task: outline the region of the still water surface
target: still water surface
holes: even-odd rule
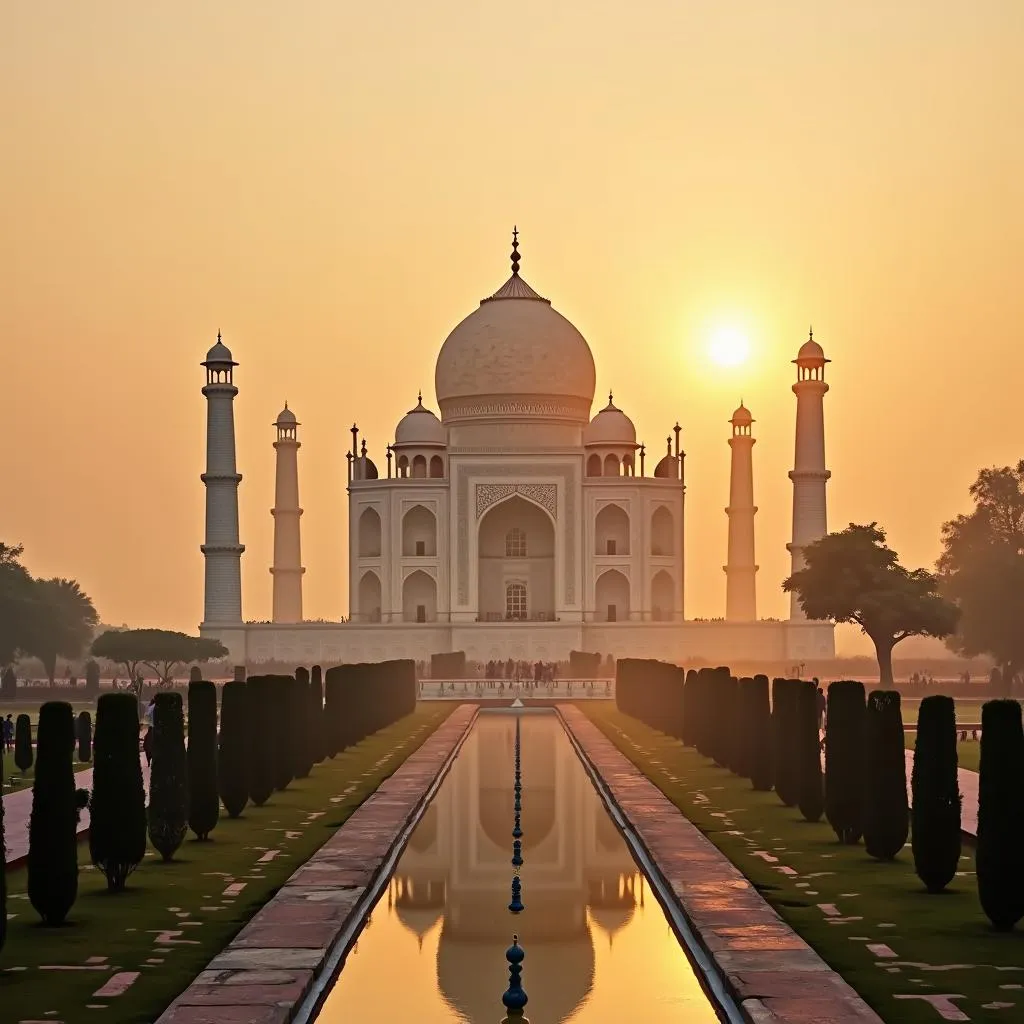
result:
[[[319,1024],[394,1024],[410,1020],[422,1024],[497,1024],[505,1014],[500,998],[509,981],[504,953],[515,931],[525,951],[523,986],[530,998],[525,1013],[532,1024],[621,1024],[623,1019],[645,1024],[701,1024],[718,1020],[656,898],[651,893],[554,713],[529,713],[521,715],[522,827],[523,831],[522,914],[510,914],[515,716],[505,713],[482,713],[418,826],[320,1012]]]

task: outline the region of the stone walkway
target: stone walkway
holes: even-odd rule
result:
[[[578,708],[562,705],[559,713],[601,777],[617,805],[672,888],[685,915],[748,1020],[792,1024],[878,1024],[882,1021],[844,980],[836,973],[779,917],[739,870],[630,762]]]
[[[158,1024],[287,1024],[324,969],[342,934],[354,924],[363,892],[377,879],[385,862],[440,770],[471,727],[478,708],[468,703],[459,708],[354,812],[341,828],[307,861],[159,1018]]]

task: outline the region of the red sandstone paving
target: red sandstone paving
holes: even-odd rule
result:
[[[699,937],[751,1019],[791,1024],[878,1024],[880,1018],[776,913],[725,856],[629,761],[579,709],[568,705],[558,707],[566,724],[606,784],[612,797],[669,883]],[[729,913],[729,923],[719,923],[719,912]],[[736,922],[737,908],[742,911],[743,923]]]
[[[468,703],[458,708],[380,788],[366,800],[306,864],[299,868],[277,894],[159,1019],[158,1024],[228,1024],[244,1021],[256,1024],[276,1024],[289,1021],[323,965],[328,949],[333,946],[352,917],[361,889],[370,883],[445,761],[470,727],[478,708]],[[280,961],[303,962],[303,953],[309,953],[313,968],[268,969],[275,955]],[[339,902],[317,902],[312,895],[325,890],[317,887],[346,887]]]

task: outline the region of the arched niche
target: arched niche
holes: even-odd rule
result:
[[[396,469],[397,475],[401,478],[406,478],[409,474],[409,460],[407,456],[403,454],[398,457],[396,465]]]
[[[382,596],[382,591],[380,579],[374,571],[368,571],[363,574],[359,581],[358,595],[360,619],[364,621],[381,622]]]
[[[619,458],[615,455],[610,453],[605,456],[603,472],[603,476],[620,476],[619,463]]]
[[[402,550],[405,557],[425,556],[432,557],[437,555],[436,526],[436,519],[433,513],[422,505],[416,505],[405,513],[402,522]]]
[[[600,477],[602,474],[602,461],[600,455],[596,453],[592,453],[587,459],[586,470],[587,477]]]
[[[656,556],[672,556],[675,552],[675,531],[672,513],[665,506],[659,506],[654,512],[651,519],[650,544],[650,554]]]
[[[675,587],[671,576],[666,570],[660,570],[654,576],[651,583],[651,607],[652,619],[656,621],[668,621],[674,619]]]
[[[374,508],[368,507],[360,514],[358,528],[358,553],[360,558],[375,557],[381,557],[381,539],[382,535],[380,514]]]
[[[403,621],[410,623],[435,622],[437,615],[437,590],[435,580],[427,573],[421,570],[416,570],[404,579],[402,593]]]
[[[429,467],[429,474],[430,478],[443,478],[444,474],[444,463],[442,457],[438,455],[431,456]]]
[[[425,456],[421,454],[416,454],[412,461],[412,478],[421,479],[427,477],[427,464]]]
[[[616,504],[609,504],[602,507],[595,518],[595,555],[628,555],[630,551],[630,527],[629,516],[623,508]]]
[[[597,579],[595,590],[595,608],[597,620],[611,622],[628,620],[630,615],[630,591],[629,582],[623,574],[616,570],[606,570]]]

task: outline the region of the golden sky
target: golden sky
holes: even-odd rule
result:
[[[723,614],[729,415],[741,396],[754,413],[760,614],[784,616],[795,404],[791,361],[810,323],[830,358],[827,433],[830,526],[877,519],[909,565],[933,563],[941,521],[964,509],[977,468],[1021,458],[1024,297],[1024,4],[1017,0],[860,2],[837,0],[648,0],[631,6],[599,0],[345,4],[334,1],[34,2],[6,5],[0,49],[1,124],[0,329],[5,420],[1,540],[23,543],[33,572],[77,576],[107,622],[195,629],[202,614],[204,411],[202,358],[220,327],[240,364],[236,374],[245,617],[270,617],[274,418],[286,398],[299,416],[306,615],[333,618],[347,611],[345,452],[356,419],[380,465],[395,424],[420,389],[433,407],[433,359],[449,330],[507,277],[510,226],[520,225],[524,277],[582,330],[595,352],[599,405],[610,386],[655,458],[678,417],[687,456],[687,615]],[[748,331],[755,355],[743,370],[716,369],[705,357],[708,333],[724,323]]]

